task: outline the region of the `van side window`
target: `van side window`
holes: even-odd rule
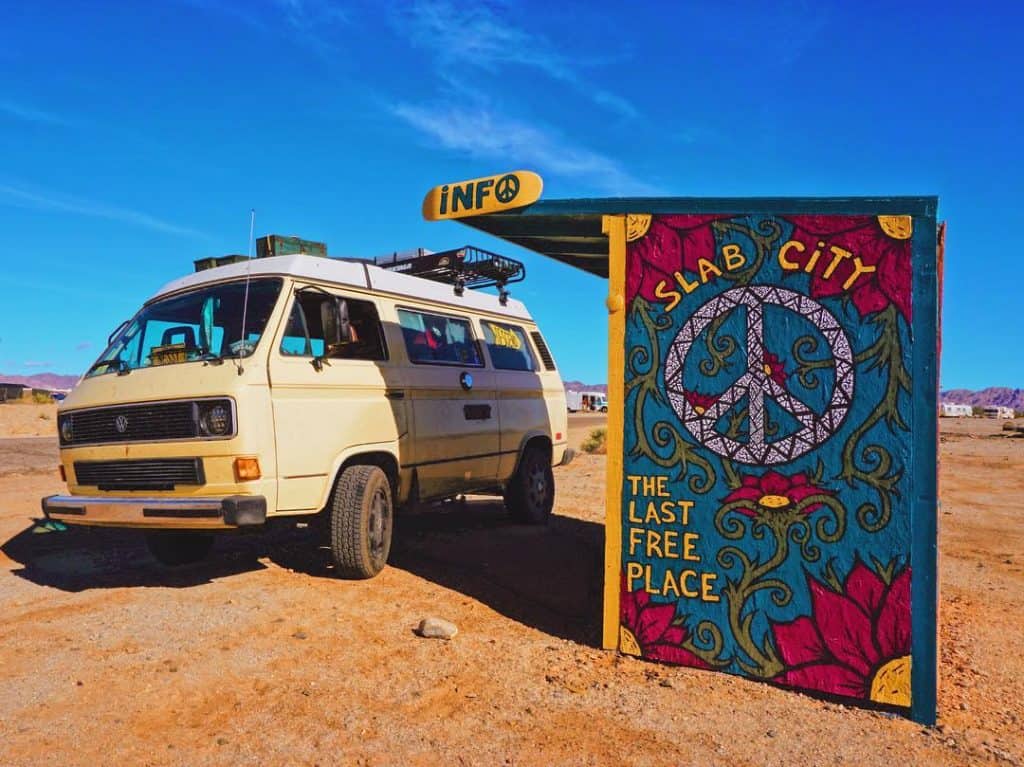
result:
[[[482,366],[482,360],[468,320],[399,308],[398,313],[403,336],[410,360],[414,363],[437,364],[452,364],[466,366]]]
[[[495,369],[522,371],[532,371],[537,370],[537,365],[530,349],[523,330],[517,327],[492,322],[488,320],[481,320],[484,336]]]
[[[312,357],[324,355],[324,340],[321,319],[321,303],[334,298],[315,291],[297,291],[281,343],[280,350],[283,355]],[[336,359],[384,360],[388,358],[381,325],[376,307],[373,302],[346,298],[353,339],[351,343],[344,344],[330,353],[329,358]]]

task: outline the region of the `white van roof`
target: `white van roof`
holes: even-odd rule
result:
[[[151,297],[150,302],[161,296],[205,284],[245,277],[247,273],[252,277],[279,275],[335,284],[447,305],[456,308],[473,309],[525,320],[533,319],[522,302],[509,298],[505,306],[500,303],[498,296],[466,288],[461,297],[455,295],[453,286],[388,270],[367,263],[304,255],[288,255],[254,259],[200,271],[167,283]]]

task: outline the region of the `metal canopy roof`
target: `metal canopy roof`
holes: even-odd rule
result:
[[[608,278],[608,239],[602,232],[602,216],[631,213],[662,214],[668,213],[765,214],[791,215],[805,213],[828,214],[860,214],[869,206],[873,213],[895,215],[935,215],[937,207],[937,197],[830,197],[808,198],[736,198],[675,197],[671,198],[607,198],[542,200],[522,208],[458,219],[462,223],[601,277]]]

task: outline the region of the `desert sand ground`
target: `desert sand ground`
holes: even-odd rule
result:
[[[52,408],[28,415],[0,405],[0,437],[34,433],[52,436],[0,442],[0,765],[82,764],[566,765],[1024,764],[1024,533],[1024,439],[1005,438],[994,420],[942,420],[941,599],[939,725],[934,728],[718,674],[651,664],[599,650],[604,458],[588,455],[557,471],[556,515],[545,530],[511,525],[495,501],[482,500],[400,519],[391,566],[371,582],[336,581],[310,530],[282,529],[270,534],[223,536],[207,563],[172,572],[155,565],[134,532],[76,530],[31,534],[40,496],[63,489],[56,475]],[[461,631],[451,642],[418,639],[411,629],[428,614],[453,620]],[[574,440],[602,422],[597,416],[573,419]]]

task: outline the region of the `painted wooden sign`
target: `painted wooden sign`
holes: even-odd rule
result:
[[[605,642],[625,653],[659,661],[733,673],[811,692],[892,708],[925,722],[935,719],[935,566],[937,321],[935,200],[914,198],[899,208],[849,200],[841,212],[815,210],[812,200],[794,212],[753,204],[751,213],[683,210],[676,213],[606,217],[612,248],[612,358],[619,357],[618,428],[611,430]]]
[[[422,216],[429,221],[463,218],[518,208],[534,203],[541,197],[543,182],[540,176],[530,171],[519,170],[497,175],[441,185],[430,190],[425,197],[422,206]]]

